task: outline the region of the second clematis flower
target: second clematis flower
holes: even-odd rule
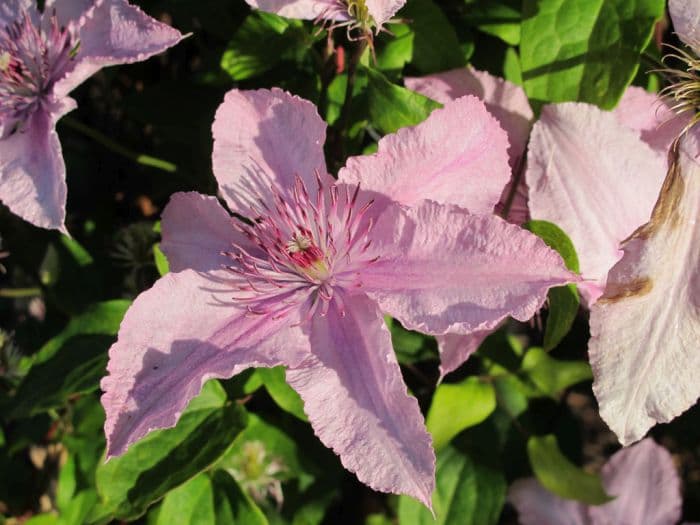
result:
[[[434,484],[435,458],[418,404],[407,392],[382,313],[389,313],[409,328],[432,334],[467,332],[492,327],[509,315],[525,321],[541,306],[550,287],[577,280],[555,252],[534,235],[491,214],[509,175],[506,135],[479,100],[466,96],[433,113],[424,123],[382,138],[375,155],[351,158],[335,182],[327,173],[322,149],[326,126],[311,103],[279,90],[229,91],[214,121],[213,169],[226,205],[240,218],[232,217],[215,198],[195,193],[176,193],[162,215],[163,248],[172,271],[137,298],[123,320],[102,384],[109,457],[117,455],[151,430],[174,425],[183,409],[208,378],[227,378],[247,368],[286,365],[288,383],[301,395],[307,416],[318,438],[339,455],[343,465],[374,490],[412,495],[429,507]]]
[[[66,231],[64,226],[66,197],[65,167],[55,125],[61,117],[77,106],[68,93],[101,68],[107,66],[141,61],[178,43],[183,37],[178,31],[153,19],[124,0],[45,0],[43,12],[38,11],[35,0],[4,0],[0,6],[0,200],[15,214],[38,227]]]

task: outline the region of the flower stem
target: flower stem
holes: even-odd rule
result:
[[[345,96],[338,122],[338,127],[341,137],[345,138],[349,124],[351,109],[353,95],[356,77],[357,67],[368,43],[366,39],[361,39],[356,46],[348,64],[347,81]]]
[[[0,297],[5,298],[21,298],[32,297],[41,295],[41,288],[15,288],[13,289],[0,289]]]
[[[519,187],[523,176],[525,165],[525,153],[518,160],[512,180],[512,185],[507,196],[500,214],[502,218],[507,220],[510,210],[514,201],[514,199]]]
[[[64,117],[61,121],[70,128],[86,136],[99,143],[111,151],[129,159],[139,164],[151,167],[171,173],[177,172],[177,166],[170,162],[154,157],[136,152],[121,145],[102,133],[70,117]]]

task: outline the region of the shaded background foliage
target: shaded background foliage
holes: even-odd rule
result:
[[[438,104],[403,87],[401,78],[432,73],[469,64],[523,85],[535,108],[543,102],[581,100],[612,109],[630,82],[656,91],[661,80],[646,73],[660,57],[658,39],[674,42],[663,23],[663,0],[408,0],[395,25],[376,39],[376,62],[365,55],[358,70],[348,122],[341,121],[349,58],[355,45],[340,30],[334,34],[335,54],[329,54],[325,32],[307,23],[251,11],[242,0],[142,0],[142,9],[192,36],[163,55],[143,63],[100,71],[74,93],[80,108],[58,123],[68,174],[68,228],[73,238],[33,228],[0,207],[4,273],[0,278],[0,512],[7,523],[68,524],[122,522],[216,524],[433,524],[431,515],[412,499],[375,493],[360,484],[314,436],[297,395],[285,384],[283,369],[249,371],[230,380],[210,382],[174,428],[153,433],[121,457],[104,464],[103,412],[99,402],[99,384],[118,325],[131,300],[168,268],[158,249],[158,215],[174,191],[217,192],[211,169],[211,122],[226,90],[278,86],[316,102],[329,124],[328,165],[336,171],[348,155],[373,151],[380,136],[423,120]],[[407,384],[419,400],[438,451],[436,512],[438,524],[516,523],[515,513],[505,502],[507,487],[515,478],[534,474],[555,493],[594,504],[607,501],[598,477],[592,474],[619,445],[598,417],[586,361],[587,313],[562,289],[550,298],[550,307],[529,324],[511,323],[487,339],[476,355],[435,389],[438,371],[436,342],[387,319]],[[697,406],[670,424],[657,426],[651,434],[672,452],[683,480],[685,520],[700,520],[700,432]],[[545,223],[529,227],[561,252],[572,269],[576,256],[565,235]],[[167,161],[153,167],[142,154]]]

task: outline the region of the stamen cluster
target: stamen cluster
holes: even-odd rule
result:
[[[19,19],[0,30],[0,122],[5,125],[23,122],[30,114],[38,108],[57,80],[64,75],[77,51],[77,42],[69,29],[60,27],[55,15],[51,17],[47,29],[34,22],[30,14],[24,11]]]
[[[235,245],[234,250],[224,253],[235,262],[226,268],[241,279],[237,286],[239,293],[234,300],[246,305],[250,314],[271,314],[281,317],[301,305],[305,308],[304,317],[308,321],[318,310],[322,316],[326,314],[336,289],[341,288],[347,289],[361,286],[361,270],[379,258],[368,253],[373,220],[365,217],[373,201],[358,205],[359,188],[346,186],[342,189],[335,185],[326,188],[317,172],[317,190],[314,196],[310,195],[305,184],[300,177],[296,177],[292,190],[287,195],[278,188],[272,187],[273,202],[269,204],[261,198],[258,204],[250,207],[249,216],[251,221],[236,219],[233,224],[252,243],[254,249]]]
[[[700,121],[700,59],[690,52],[668,45],[674,51],[664,56],[664,64],[673,59],[681,63],[681,68],[677,69],[672,67],[664,68],[656,71],[665,75],[671,83],[663,89],[659,94],[670,99],[671,109],[678,114],[689,113],[693,116],[686,128],[686,131]]]

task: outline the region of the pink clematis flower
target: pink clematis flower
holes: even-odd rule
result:
[[[378,33],[382,28],[396,13],[405,4],[405,0],[245,0],[252,7],[288,18],[313,20],[331,24],[330,28],[346,27],[349,35],[356,33],[360,39],[366,38],[371,40],[373,32]]]
[[[616,452],[602,469],[601,476],[606,491],[617,499],[603,505],[591,506],[572,500],[563,499],[548,491],[534,478],[517,480],[509,489],[508,500],[518,511],[520,524],[526,525],[676,525],[681,516],[681,484],[670,454],[651,439],[645,439],[636,445]]]
[[[55,126],[57,120],[76,107],[75,101],[67,96],[70,91],[103,66],[141,61],[176,44],[183,37],[178,31],[151,18],[125,0],[46,0],[43,13],[39,12],[33,0],[4,0],[0,6],[0,200],[14,213],[36,226],[66,232],[64,223],[66,196],[65,167]]]
[[[110,350],[109,374],[102,382],[109,456],[117,455],[152,429],[173,426],[187,403],[210,377],[229,377],[249,367],[287,366],[287,381],[303,398],[307,416],[317,436],[339,455],[344,466],[375,490],[409,494],[429,506],[434,484],[434,455],[418,404],[406,391],[382,313],[391,314],[409,328],[437,334],[493,327],[508,315],[527,320],[542,305],[549,287],[576,280],[557,255],[535,236],[490,214],[508,177],[507,137],[479,100],[467,96],[434,113],[423,123],[382,138],[376,155],[351,158],[335,183],[327,173],[322,150],[326,126],[312,104],[279,90],[230,91],[218,111],[214,125],[213,167],[222,194],[232,212],[251,218],[249,223],[231,217],[215,198],[193,193],[176,193],[162,215],[163,243],[172,271],[137,298],[123,320],[117,341]]]

